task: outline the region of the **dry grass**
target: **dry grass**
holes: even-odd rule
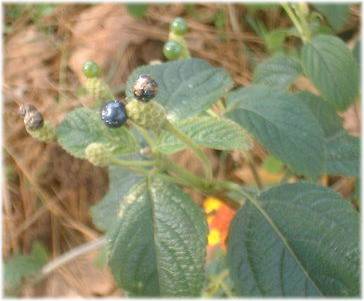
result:
[[[25,131],[22,121],[17,114],[18,104],[25,102],[33,104],[55,125],[61,121],[65,113],[78,106],[86,104],[89,100],[78,92],[83,79],[80,68],[85,60],[94,59],[105,71],[105,77],[114,90],[121,93],[127,77],[134,68],[155,59],[163,60],[162,47],[168,35],[169,22],[176,16],[185,16],[190,27],[187,40],[193,56],[204,58],[214,65],[227,68],[237,85],[248,85],[251,80],[251,71],[255,61],[267,56],[263,41],[242,19],[247,12],[245,5],[206,4],[195,6],[194,16],[181,4],[151,6],[144,20],[136,20],[128,15],[124,6],[117,4],[75,5],[59,5],[50,15],[33,20],[31,11],[25,12],[11,24],[11,30],[4,35],[5,44],[4,87],[4,140],[6,179],[3,200],[4,223],[3,238],[3,252],[5,260],[17,252],[29,252],[33,240],[40,240],[46,245],[53,258],[78,245],[94,239],[100,235],[90,220],[89,208],[103,196],[107,188],[107,178],[105,170],[93,166],[87,162],[71,157],[55,144],[47,145],[33,140]],[[95,268],[92,263],[95,257],[90,255],[60,269],[35,288],[24,286],[22,296],[109,296],[122,294],[116,288],[108,271]],[[216,172],[222,177],[228,177],[249,183],[253,181],[250,170],[238,154],[228,157],[222,169],[215,153],[211,153]],[[272,13],[260,12],[256,15],[271,28],[290,26],[290,21],[277,10]],[[357,111],[352,109],[347,115],[346,122],[353,133],[359,134],[360,120]],[[213,24],[215,13],[223,11],[227,17],[224,27],[218,30]],[[358,28],[359,10],[353,8],[349,28]],[[264,158],[266,154],[258,144],[254,150],[254,157],[258,165]],[[183,163],[194,165],[189,154],[185,153],[177,158]],[[342,190],[349,194],[354,187],[344,181],[339,183]],[[270,182],[271,178],[259,170],[262,178]],[[288,41],[288,45],[296,45],[298,41],[294,39]],[[306,89],[312,89],[309,83],[301,83]],[[254,58],[248,56],[245,47],[248,47]],[[330,184],[341,179],[329,179]]]

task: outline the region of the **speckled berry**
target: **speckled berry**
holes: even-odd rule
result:
[[[112,100],[107,102],[101,107],[101,118],[105,125],[111,128],[116,128],[120,127],[126,122],[127,118],[127,117],[124,104],[116,100]]]
[[[181,18],[182,17],[178,17],[174,19],[170,26],[170,30],[175,34],[179,35],[183,35],[188,31],[188,27],[186,22],[185,19]]]
[[[84,75],[88,78],[94,78],[100,76],[101,71],[98,65],[93,61],[86,61],[83,66],[83,71]]]
[[[167,59],[171,60],[175,60],[179,58],[181,55],[183,50],[183,46],[179,43],[173,40],[171,40],[166,42],[163,49],[163,53]]]
[[[133,87],[133,93],[136,99],[143,102],[148,102],[155,97],[158,91],[158,85],[156,81],[150,76],[145,74],[143,74],[138,77]]]
[[[44,122],[44,120],[42,114],[38,111],[36,107],[30,104],[22,104],[19,108],[19,114],[24,120],[25,127],[30,130],[35,130],[39,129],[43,126]]]

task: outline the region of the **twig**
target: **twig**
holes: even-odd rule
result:
[[[90,242],[88,242],[77,247],[67,252],[51,261],[42,268],[41,273],[42,273],[41,278],[43,278],[62,266],[70,262],[80,256],[100,248],[106,244],[106,240],[105,236],[103,236],[99,238]]]

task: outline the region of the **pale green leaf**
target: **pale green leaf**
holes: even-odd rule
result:
[[[133,97],[132,88],[137,77],[141,74],[149,74],[155,79],[159,87],[157,96],[154,99],[165,107],[169,117],[173,120],[194,116],[206,110],[221,97],[225,95],[233,85],[231,78],[224,69],[213,67],[203,60],[199,59],[188,59],[153,65],[143,66],[136,69],[128,79],[126,93],[128,97]]]
[[[235,121],[248,131],[275,156],[283,162],[289,165],[295,172],[308,176],[315,176],[319,175],[323,167],[324,161],[323,132],[320,125],[309,109],[300,100],[297,96],[275,90],[270,89],[264,86],[251,86],[253,87],[239,89],[231,93],[228,97],[228,101],[227,116]]]
[[[342,120],[337,114],[334,108],[327,102],[326,102],[319,97],[307,92],[303,92],[298,95],[313,113],[321,125],[324,132],[326,157],[325,165],[323,171],[331,175],[359,176],[360,172],[360,139],[349,135],[342,125]]]
[[[278,54],[264,61],[257,66],[254,72],[253,79],[254,84],[263,84],[273,88],[280,89],[286,89],[294,82],[301,72],[301,67],[299,62],[290,57],[283,54]]]
[[[75,157],[85,159],[85,148],[91,143],[102,143],[114,148],[114,154],[117,155],[132,153],[138,150],[138,144],[134,137],[125,126],[118,128],[108,128],[101,120],[100,115],[97,111],[86,108],[78,108],[67,114],[65,118],[57,128],[57,138],[60,145],[68,152]]]
[[[175,122],[174,125],[192,139],[196,143],[202,146],[219,150],[248,150],[251,146],[251,142],[245,131],[237,124],[229,119],[205,116],[199,116]],[[186,148],[185,144],[179,140],[173,135],[166,131],[161,134],[158,144],[158,150],[168,154],[173,153]]]
[[[342,199],[339,194],[329,189],[312,184],[304,183],[287,184],[272,188],[260,195],[258,199],[250,199],[238,212],[231,225],[228,246],[228,260],[231,275],[236,289],[241,296],[268,296],[272,297],[283,296],[287,297],[318,296],[359,296],[360,261],[359,238],[359,217],[348,202]]]
[[[321,93],[322,97],[334,105],[337,110],[346,110],[350,104],[352,104],[358,94],[359,78],[359,70],[358,65],[351,52],[342,40],[336,37],[327,35],[318,35],[310,42],[305,44],[302,49],[301,58],[304,72]]]
[[[109,237],[110,245],[110,259],[109,264],[117,282],[127,291],[140,296],[198,296],[202,288],[204,277],[204,264],[207,240],[207,226],[202,210],[181,190],[176,186],[163,181],[157,175],[152,179],[147,180],[132,187],[130,193],[122,200],[118,213],[118,221]]]

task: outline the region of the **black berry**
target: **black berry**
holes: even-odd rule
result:
[[[133,93],[136,99],[143,102],[148,102],[156,96],[158,89],[158,85],[156,81],[148,75],[144,74],[139,76],[135,83],[133,87]]]
[[[127,117],[124,104],[116,100],[112,100],[105,103],[101,108],[101,118],[105,125],[112,128],[117,128],[121,126],[126,122],[127,118]]]

